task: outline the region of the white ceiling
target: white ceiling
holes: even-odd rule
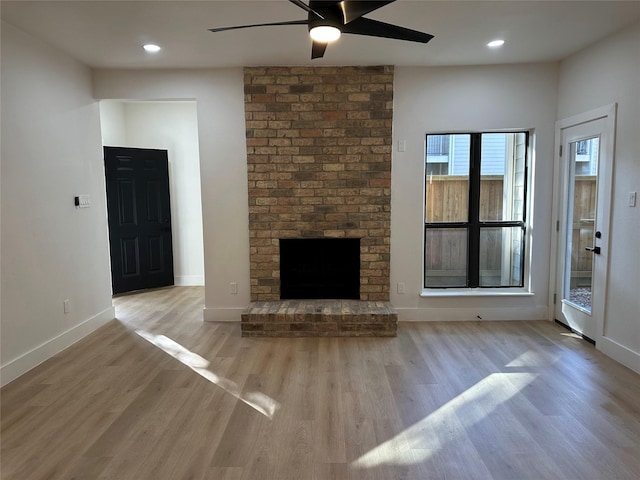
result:
[[[563,1],[559,0],[533,1],[421,1],[399,0],[372,13],[367,17],[434,34],[435,38],[427,45],[388,39],[345,35],[335,44],[329,46],[323,59],[310,60],[310,39],[305,25],[268,27],[212,33],[206,29],[214,27],[304,19],[307,13],[287,0],[184,1],[120,1],[116,0],[52,1],[4,1],[0,3],[2,19],[56,46],[89,66],[108,68],[179,68],[266,65],[371,65],[390,64],[406,66],[495,64],[500,63],[556,61],[580,50],[633,23],[640,21],[640,0],[614,1]],[[161,53],[149,55],[140,46],[148,41],[163,46]],[[501,50],[490,50],[484,44],[498,36],[507,42]]]

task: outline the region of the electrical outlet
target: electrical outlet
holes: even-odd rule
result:
[[[405,294],[406,288],[405,282],[398,282],[397,285],[397,293],[400,294]]]
[[[237,283],[235,282],[231,282],[229,285],[230,294],[234,294],[233,295],[237,294]]]
[[[69,313],[70,309],[70,303],[69,299],[65,299],[63,302],[63,310],[65,314]]]
[[[404,140],[398,140],[398,152],[405,152],[406,148],[406,141]]]

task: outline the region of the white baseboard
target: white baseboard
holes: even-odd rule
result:
[[[103,311],[33,349],[23,354],[15,359],[0,367],[0,386],[3,386],[14,380],[58,353],[72,345],[108,322],[115,318],[115,308],[112,306]]]
[[[203,313],[203,320],[207,322],[240,322],[241,318],[241,314],[244,308],[209,308],[205,307]]]
[[[174,276],[174,284],[177,286],[204,286],[204,275],[185,275],[181,276]]]
[[[640,373],[640,353],[634,351],[614,341],[607,337],[600,337],[596,343],[596,348],[606,355],[625,366],[633,370],[638,373]]]
[[[422,321],[426,322],[441,321],[464,321],[493,320],[506,321],[537,320],[548,320],[548,309],[545,305],[541,307],[513,308],[400,308],[396,307],[399,321],[416,322]]]

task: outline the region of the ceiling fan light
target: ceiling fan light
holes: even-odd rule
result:
[[[142,46],[144,50],[149,53],[156,53],[160,51],[161,49],[161,47],[157,45],[153,44],[146,44]]]
[[[337,40],[341,35],[341,31],[337,27],[331,26],[322,25],[310,28],[310,35],[313,40],[318,42],[325,43],[331,42]]]

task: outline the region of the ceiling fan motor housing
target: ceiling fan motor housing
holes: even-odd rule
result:
[[[340,5],[335,4],[330,7],[324,6],[318,6],[313,4],[313,9],[325,18],[320,18],[314,12],[309,12],[308,17],[308,28],[310,32],[314,27],[326,26],[334,27],[342,31],[344,24],[344,20],[342,11],[339,6]]]

